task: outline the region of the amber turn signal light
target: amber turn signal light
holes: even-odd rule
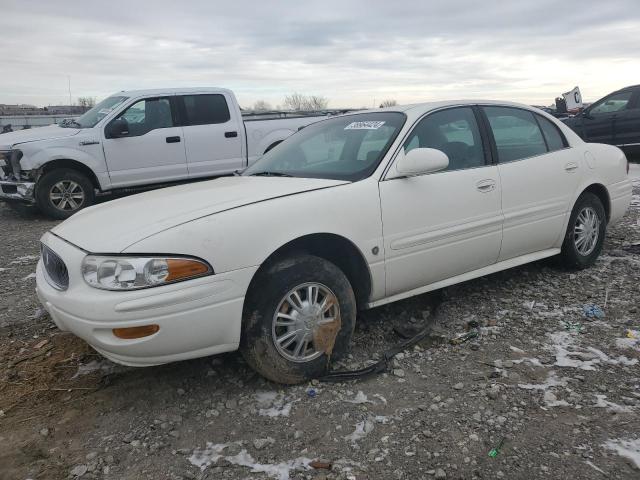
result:
[[[121,328],[116,328],[112,330],[114,335],[119,338],[124,339],[134,339],[141,338],[152,335],[159,331],[159,327],[156,323],[151,325],[139,326],[135,327]]]
[[[209,269],[205,263],[186,259],[166,259],[169,275],[165,278],[165,282],[170,282],[183,279],[200,276],[208,273]]]

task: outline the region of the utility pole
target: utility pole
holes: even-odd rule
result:
[[[72,104],[71,86],[70,80],[70,76],[68,76],[68,84],[69,102],[69,106],[73,105]]]

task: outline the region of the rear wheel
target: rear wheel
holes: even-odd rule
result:
[[[259,275],[247,297],[243,315],[243,330],[241,351],[248,364],[265,377],[276,382],[289,384],[298,383],[326,374],[331,359],[342,356],[347,352],[355,324],[356,304],[352,287],[343,272],[335,265],[321,258],[309,255],[297,255],[279,261]]]
[[[70,169],[58,169],[44,174],[38,181],[36,187],[36,202],[41,211],[48,216],[57,219],[66,219],[81,209],[94,204],[95,195],[93,185],[87,177],[78,171]]]
[[[594,264],[602,249],[605,237],[607,221],[605,209],[600,199],[594,193],[584,192],[577,200],[570,217],[560,256],[561,262],[569,268],[582,269]]]

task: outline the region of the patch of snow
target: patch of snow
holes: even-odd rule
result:
[[[517,347],[513,346],[509,346],[509,347],[513,352],[521,354],[525,354],[525,351]]]
[[[20,264],[28,262],[30,262],[33,260],[39,260],[39,255],[28,255],[24,256],[18,257],[16,259],[9,263],[12,264]]]
[[[36,273],[34,272],[35,273],[31,273],[25,277],[22,278],[23,281],[29,280],[34,278],[36,277]]]
[[[544,392],[543,399],[544,402],[547,407],[570,406],[571,406],[569,403],[563,400],[558,400],[555,394],[547,390],[547,391]]]
[[[258,414],[262,416],[274,417],[285,416],[289,416],[294,401],[288,401],[284,395],[276,392],[259,392],[254,395],[258,405]]]
[[[635,439],[619,439],[609,440],[603,444],[604,447],[614,451],[621,456],[630,459],[634,463],[637,468],[640,468],[640,438]]]
[[[582,352],[576,351],[574,348],[574,340],[573,335],[568,332],[556,332],[549,335],[553,343],[550,347],[551,350],[554,350],[556,359],[555,365],[561,367],[577,368],[583,370],[592,371],[597,369],[593,365],[600,363],[600,359],[596,358],[589,360],[584,360],[572,358],[574,356],[579,356]]]
[[[100,372],[104,374],[104,375],[112,373],[117,369],[121,367],[120,366],[110,361],[105,359],[99,360],[94,360],[84,365],[80,365],[76,373],[72,378],[72,379],[89,374],[96,372]]]
[[[374,427],[374,423],[370,419],[366,419],[356,424],[354,432],[344,437],[345,440],[355,443],[363,438],[373,431]]]
[[[593,347],[588,347],[588,350],[595,354],[604,362],[613,365],[619,365],[632,366],[638,363],[638,359],[630,359],[625,356],[619,356],[616,358],[612,358],[607,355],[603,352]]]
[[[379,394],[374,394],[373,397],[379,399],[382,403],[386,405],[387,403],[387,401],[385,397]]]
[[[545,391],[550,388],[558,386],[567,386],[568,377],[563,377],[558,379],[555,371],[550,371],[545,382],[541,384],[518,384],[518,387],[523,389],[530,390],[538,390]]]
[[[605,472],[590,461],[586,459],[585,463],[592,468],[597,471],[605,475],[607,474]]]
[[[542,364],[540,360],[538,358],[534,357],[527,357],[519,359],[511,361],[515,364],[518,364],[522,363],[527,362],[531,364],[536,367],[545,368],[549,366],[547,365]]]
[[[311,470],[310,464],[311,459],[305,457],[301,457],[288,461],[275,464],[265,464],[256,462],[254,458],[244,449],[235,455],[227,456],[224,455],[224,450],[233,445],[240,445],[242,442],[235,442],[224,444],[213,444],[208,441],[205,449],[195,449],[193,453],[188,459],[191,464],[203,470],[222,459],[232,464],[244,467],[249,468],[252,473],[263,473],[277,480],[289,480],[291,471],[294,470]]]
[[[348,403],[359,404],[370,403],[374,403],[374,402],[368,399],[367,395],[362,392],[363,391],[358,391],[358,392],[354,398],[354,399],[350,400],[346,400],[344,401]]]
[[[606,395],[602,395],[598,394],[600,395],[596,395],[596,403],[592,406],[599,408],[605,408],[611,411],[622,413],[623,412],[631,412],[632,410],[630,407],[622,406],[610,401],[606,400]]]

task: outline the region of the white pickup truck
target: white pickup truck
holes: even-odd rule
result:
[[[337,111],[303,113],[297,112],[248,115],[242,112],[233,93],[229,90],[217,88],[193,88],[189,89],[173,89],[122,91],[107,98],[79,118],[58,125],[14,132],[0,135],[0,199],[17,205],[34,205],[50,217],[62,219],[94,203],[96,194],[229,174],[250,165],[259,157],[299,129]]]

